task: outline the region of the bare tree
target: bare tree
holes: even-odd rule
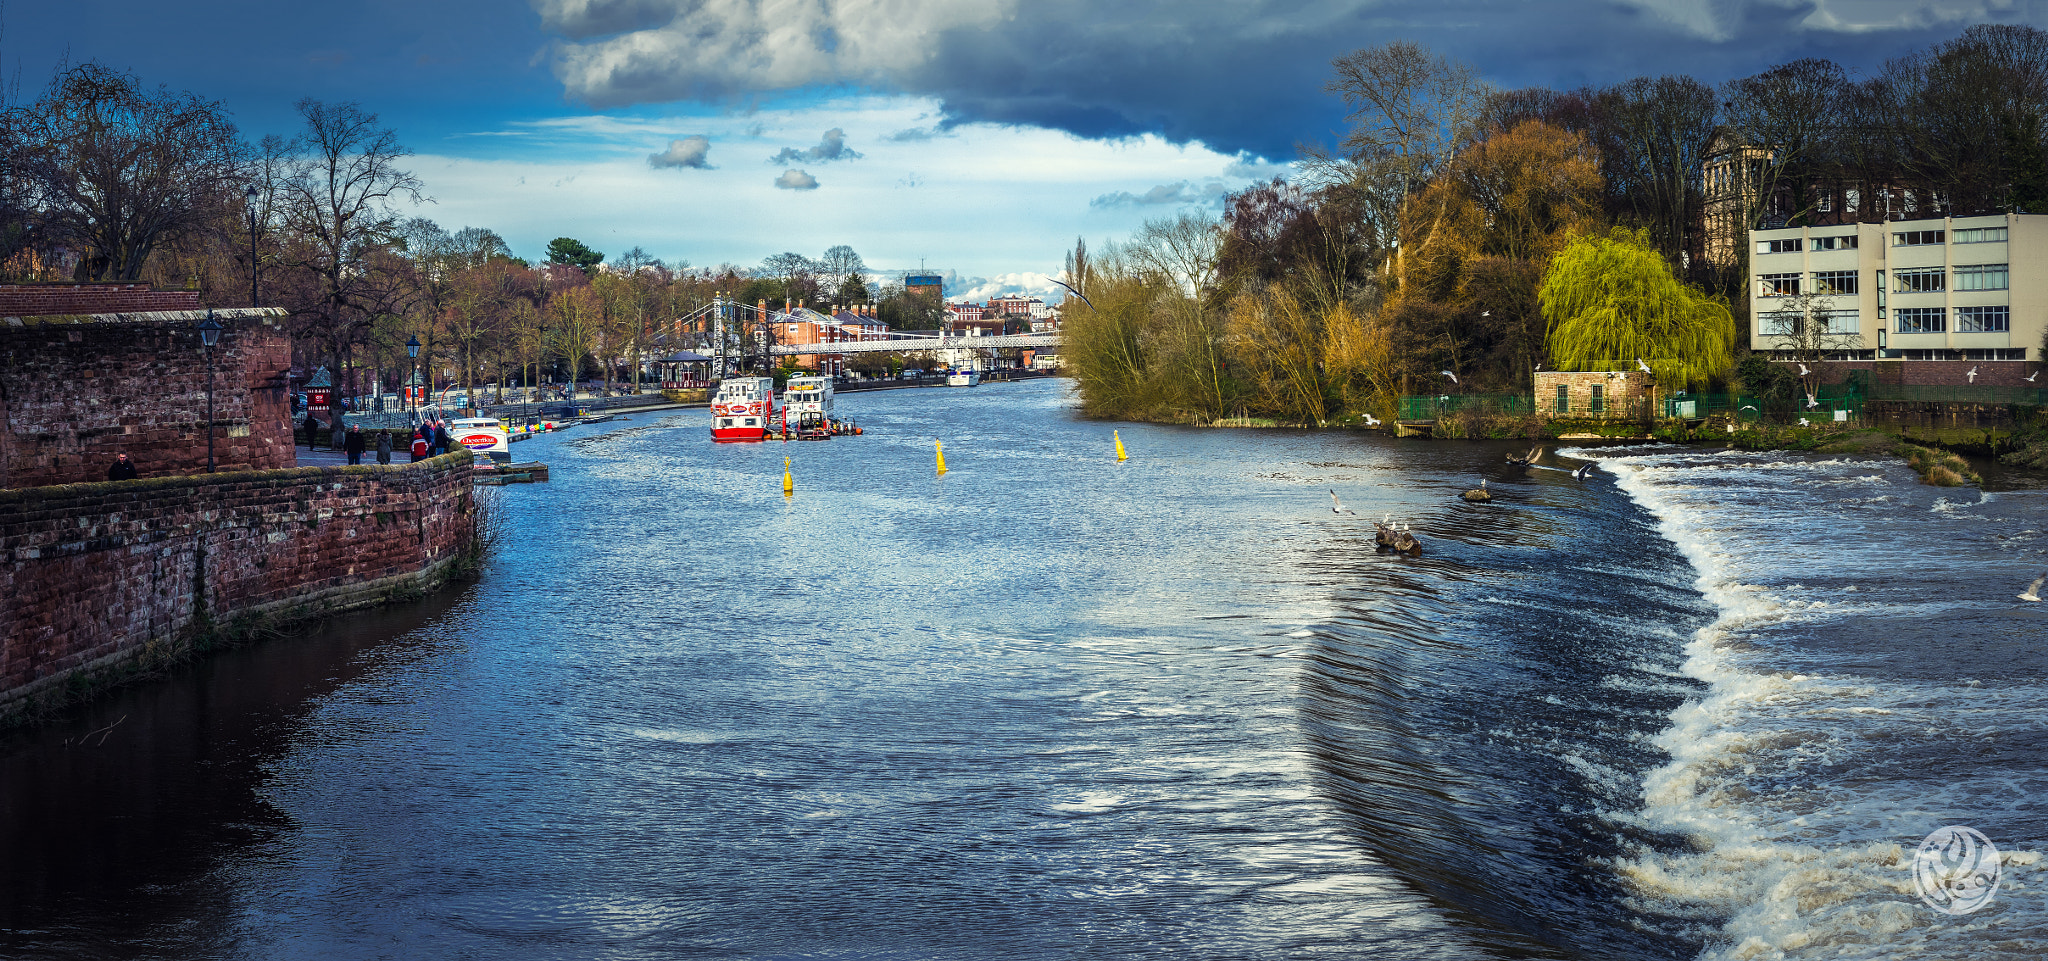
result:
[[[1724,109],[1728,127],[1742,146],[1755,149],[1749,171],[1748,209],[1740,227],[1753,230],[1763,220],[1797,222],[1811,213],[1818,200],[1815,190],[1824,161],[1832,159],[1850,85],[1841,67],[1827,60],[1808,58],[1781,65],[1757,75],[1727,82],[1723,87]]]
[[[354,103],[327,104],[307,97],[296,105],[307,127],[300,141],[301,154],[281,187],[280,220],[295,240],[281,259],[284,265],[313,279],[297,312],[311,321],[312,332],[330,347],[337,366],[345,363],[349,353],[379,313],[391,312],[403,293],[387,250],[399,243],[398,218],[389,205],[394,198],[425,202],[421,181],[397,165],[409,152],[398,143],[395,133]]]
[[[823,287],[837,297],[841,291],[848,289],[851,281],[860,280],[864,287],[867,268],[862,257],[849,246],[841,244],[827,249],[816,265],[821,277]]]
[[[245,149],[220,103],[162,89],[147,91],[136,78],[93,62],[58,73],[39,102],[8,113],[14,160],[47,220],[53,239],[73,243],[83,250],[74,275],[81,280],[138,280],[148,257],[162,243],[206,226],[229,208],[244,179]]]

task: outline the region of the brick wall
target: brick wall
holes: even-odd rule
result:
[[[1633,416],[1637,402],[1649,399],[1654,386],[1648,376],[1636,371],[1616,372],[1540,371],[1534,374],[1534,396],[1537,413],[1556,416],[1556,396],[1559,385],[1567,387],[1571,416],[1587,416],[1592,394],[1591,388],[1596,385],[1602,388],[1602,415],[1610,417]]]
[[[127,452],[145,477],[204,472],[207,454],[207,357],[195,328],[206,312],[189,312],[0,318],[0,489],[101,480],[118,452]],[[225,329],[212,351],[215,457],[221,470],[295,467],[286,376],[290,362],[290,341],[281,328],[282,310],[233,309],[214,312]]]
[[[27,697],[83,671],[99,670],[135,657],[147,648],[174,649],[196,636],[202,611],[216,624],[266,614],[295,618],[381,602],[395,589],[440,581],[474,536],[470,454],[459,451],[413,465],[310,468],[56,486],[0,492],[0,653],[0,716]]]
[[[195,291],[155,291],[148,283],[86,283],[74,284],[0,285],[0,317],[23,317],[43,315],[78,315],[160,311],[191,311],[200,309],[199,293]]]

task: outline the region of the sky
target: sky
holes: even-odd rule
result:
[[[355,101],[396,131],[433,202],[415,212],[448,228],[488,226],[535,260],[552,237],[572,236],[611,256],[636,246],[672,264],[753,266],[783,250],[812,256],[848,244],[887,280],[916,269],[945,275],[956,300],[1018,290],[1045,295],[1076,237],[1098,247],[1186,209],[1217,214],[1224,194],[1290,171],[1301,144],[1334,144],[1344,132],[1343,105],[1324,89],[1332,57],[1391,40],[1412,40],[1474,67],[1495,86],[1570,88],[1678,72],[1715,84],[1803,56],[1829,57],[1858,74],[1980,22],[2048,25],[2048,0],[530,0],[332,0],[323,4],[197,0],[176,4],[74,0],[0,9],[0,71],[19,98],[35,96],[59,63],[94,60],[223,103],[248,139],[296,133],[299,100]]]

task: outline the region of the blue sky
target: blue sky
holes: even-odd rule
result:
[[[1040,292],[1077,235],[1095,244],[1124,237],[1141,223],[1285,171],[1297,144],[1340,137],[1342,110],[1322,88],[1332,56],[1388,40],[1411,39],[1472,65],[1499,87],[1600,85],[1643,74],[1686,73],[1715,84],[1800,56],[1827,56],[1860,73],[1977,22],[2048,24],[2048,0],[884,0],[343,0],[322,4],[203,0],[177,4],[77,0],[5,7],[0,66],[31,97],[59,59],[96,60],[225,103],[249,138],[294,132],[296,99],[356,100],[397,130],[435,202],[420,212],[448,227],[489,226],[530,257],[555,236],[574,236],[611,255],[638,244],[662,259],[750,265],[785,249],[812,255],[848,243],[879,270],[931,269],[954,276],[953,295],[1022,288]]]

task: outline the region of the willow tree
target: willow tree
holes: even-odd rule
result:
[[[1548,325],[1548,351],[1558,367],[1567,370],[1632,369],[1638,359],[1648,365],[1662,384],[1699,384],[1730,369],[1735,338],[1734,320],[1726,307],[1673,277],[1665,260],[1653,249],[1643,233],[1617,228],[1605,236],[1587,236],[1574,241],[1552,260],[1538,296]]]

